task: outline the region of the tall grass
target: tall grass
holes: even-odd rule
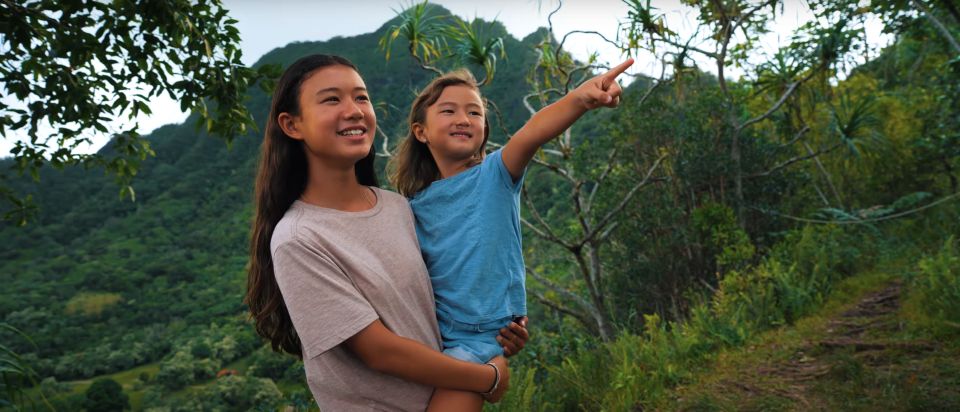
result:
[[[942,337],[960,334],[960,250],[954,236],[950,236],[939,251],[920,260],[916,272],[911,276],[907,298],[904,304],[904,312],[917,332]]]
[[[557,364],[516,368],[511,391],[500,405],[490,406],[490,410],[571,410],[616,411],[656,408],[671,388],[683,383],[693,371],[707,362],[722,348],[741,345],[757,333],[770,328],[793,322],[821,304],[829,293],[834,282],[871,263],[868,238],[834,226],[808,226],[791,234],[754,267],[726,273],[720,281],[718,290],[712,297],[692,307],[687,319],[677,322],[666,322],[655,316],[645,316],[645,330],[641,333],[623,333],[611,342],[583,346]]]

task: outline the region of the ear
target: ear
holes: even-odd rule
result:
[[[278,115],[277,121],[278,125],[285,134],[290,137],[296,140],[303,140],[303,135],[299,132],[297,118],[294,116],[286,112],[283,112]]]
[[[425,144],[430,144],[425,134],[423,125],[420,123],[414,123],[410,126],[412,131],[417,140]]]

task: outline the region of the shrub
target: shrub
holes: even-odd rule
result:
[[[960,250],[957,246],[955,237],[951,236],[935,255],[923,258],[918,264],[918,271],[911,279],[907,300],[904,305],[907,316],[912,317],[912,324],[920,330],[925,330],[936,335],[953,334],[960,333]]]
[[[108,378],[95,380],[85,392],[86,399],[83,403],[83,407],[89,412],[109,412],[122,411],[130,408],[127,394],[124,393],[120,384],[113,380]]]
[[[849,231],[833,226],[809,226],[791,233],[755,266],[731,271],[722,276],[715,295],[689,308],[687,319],[676,322],[666,322],[656,315],[644,315],[644,330],[642,334],[622,333],[613,342],[578,346],[559,362],[548,361],[515,369],[515,387],[497,410],[615,410],[656,409],[669,389],[684,382],[699,367],[721,349],[741,345],[758,332],[795,321],[822,303],[836,281],[851,274],[858,268],[872,262],[864,260],[860,248],[871,247]],[[752,257],[748,242],[731,230],[715,237],[716,246],[742,245],[729,249],[741,251],[730,255],[739,257],[725,263],[743,263]],[[704,209],[703,222],[718,222],[732,217],[724,209]],[[578,338],[566,335],[561,341],[569,343]],[[539,344],[531,346],[535,353]],[[960,302],[959,296],[950,302]]]

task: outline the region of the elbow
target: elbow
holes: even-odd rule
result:
[[[405,347],[402,339],[390,332],[377,321],[369,327],[358,333],[346,341],[347,348],[368,368],[379,372],[391,374],[396,370],[400,368],[404,358],[402,354]]]
[[[395,369],[396,357],[394,351],[381,345],[376,345],[376,347],[364,348],[368,350],[356,351],[357,356],[365,366],[373,370],[383,373],[390,373]]]
[[[393,374],[395,362],[392,360],[392,356],[387,352],[379,351],[374,353],[365,355],[360,357],[361,361],[369,368],[378,372],[389,374]]]

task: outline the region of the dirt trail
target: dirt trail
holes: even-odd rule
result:
[[[773,339],[723,358],[714,371],[701,381],[679,391],[677,410],[873,410],[877,407],[895,410],[927,410],[930,406],[937,410],[944,400],[950,405],[960,398],[958,386],[939,384],[960,381],[960,362],[950,362],[948,369],[941,369],[945,360],[955,355],[942,352],[940,343],[907,338],[905,326],[897,315],[904,288],[900,279],[888,283],[881,290],[864,295],[854,306],[826,319],[820,318],[816,325],[802,332],[790,328],[783,334],[792,333],[789,338]]]

